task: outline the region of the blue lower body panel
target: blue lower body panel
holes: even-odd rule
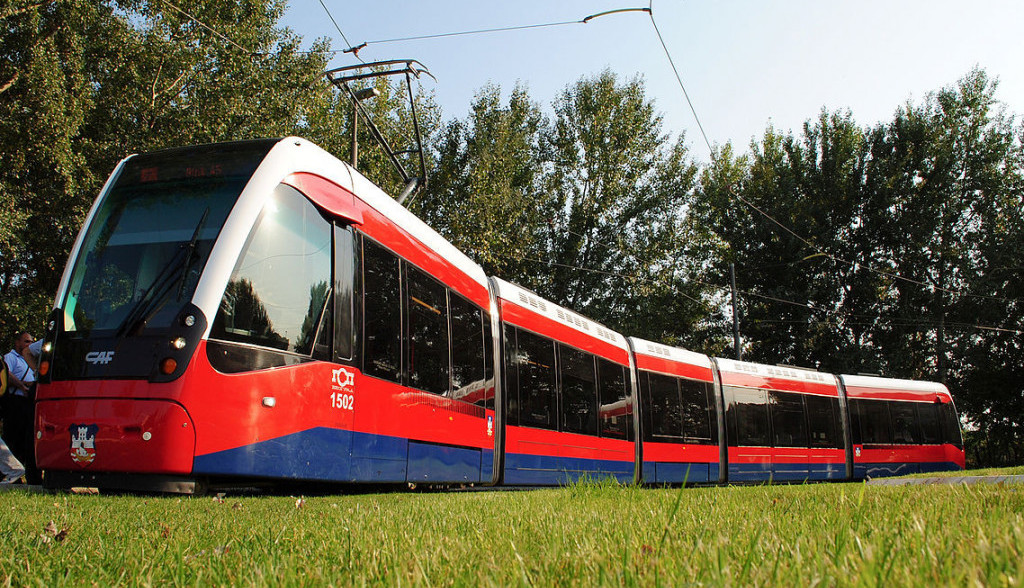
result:
[[[508,454],[505,461],[504,483],[511,485],[562,485],[572,483],[585,476],[598,479],[612,477],[621,482],[627,483],[633,480],[633,462],[622,462],[618,461],[531,455],[527,454]]]
[[[854,477],[860,479],[898,476],[919,473],[920,469],[917,463],[855,463],[854,468]]]
[[[782,462],[780,463],[773,463],[771,467],[771,480],[777,482],[802,482],[808,480],[809,476],[809,468],[807,463],[790,463]]]
[[[479,483],[481,470],[481,450],[415,442],[409,442],[407,482],[450,482]]]
[[[643,462],[643,479],[644,483],[665,484],[699,483],[717,482],[719,478],[720,467],[718,463],[689,463],[667,462]]]
[[[951,462],[932,462],[930,463],[923,463],[919,464],[920,473],[955,471],[962,471],[962,468],[958,464]]]
[[[808,468],[809,472],[808,479],[813,480],[843,480],[846,476],[846,462],[839,463],[809,464]]]
[[[767,463],[730,463],[728,467],[728,478],[729,482],[769,482],[772,478],[771,466]]]
[[[813,464],[798,462],[779,462],[770,464],[729,464],[729,482],[795,482],[833,480],[841,480],[846,478],[846,462],[840,463]]]
[[[898,463],[854,463],[854,478],[860,479],[899,476],[917,473],[922,473],[952,471],[961,471],[962,469],[958,464],[951,462],[937,462],[911,463],[902,462]]]
[[[392,482],[473,483],[490,481],[493,468],[493,451],[415,442],[404,438],[376,435],[326,428],[316,428],[246,446],[196,457],[192,468],[196,475],[218,475],[261,478],[273,478],[352,482]]]
[[[353,433],[353,443],[351,455],[351,476],[350,481],[359,481],[388,483],[393,482],[405,482],[407,477],[408,447],[409,443],[408,439],[388,436],[359,433]]]
[[[241,447],[196,457],[193,466],[194,473],[205,475],[227,475],[251,477],[332,480],[342,481],[351,479],[350,458],[353,436],[351,431],[322,428],[318,428]]]

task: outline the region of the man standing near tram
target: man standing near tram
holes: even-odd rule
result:
[[[4,397],[3,424],[3,436],[14,456],[24,465],[26,472],[25,477],[29,484],[37,484],[41,482],[40,472],[35,466],[33,439],[34,399],[36,374],[26,357],[31,358],[37,355],[42,343],[34,342],[34,337],[28,331],[20,331],[16,337],[13,349],[3,357],[10,371],[7,393]]]

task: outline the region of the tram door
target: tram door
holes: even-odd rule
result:
[[[762,389],[733,386],[724,386],[727,417],[727,427],[729,480],[738,482],[765,481],[770,480],[772,463],[771,434],[766,391]]]
[[[772,441],[773,446],[771,472],[773,481],[802,481],[808,479],[810,455],[806,421],[802,395],[794,393],[771,390],[767,392],[769,414],[771,419]]]

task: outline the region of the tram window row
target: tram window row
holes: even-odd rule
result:
[[[273,204],[262,213],[252,229],[224,294],[210,337],[219,343],[212,359],[221,371],[238,372],[290,364],[303,357],[360,364],[365,374],[433,393],[468,398],[493,406],[493,395],[484,393],[492,374],[490,318],[483,310],[389,250],[344,225],[332,225],[313,204],[295,189],[281,184],[275,192]],[[245,348],[224,347],[225,341]]]
[[[493,394],[469,395],[469,391],[486,388],[492,377],[490,350],[491,334],[490,318],[483,310],[421,270],[365,236],[359,238],[362,266],[362,310],[364,327],[361,342],[361,366],[365,374],[403,384],[423,391],[460,398],[473,398],[476,403],[493,407]]]
[[[910,445],[931,445],[948,443],[962,448],[962,443],[956,414],[951,403],[930,403],[888,400],[853,398],[849,401],[853,444]]]
[[[724,386],[727,422],[730,438],[730,445],[767,447],[844,448],[840,415],[839,398],[733,386]]]
[[[508,401],[508,424],[595,436],[633,440],[632,414],[628,402],[626,367],[512,325],[505,325],[505,376]]]
[[[714,387],[712,383],[648,372],[639,371],[640,394],[643,404],[644,441],[653,442],[680,443],[710,445],[718,445],[717,406]]]

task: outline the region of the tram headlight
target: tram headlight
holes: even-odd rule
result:
[[[171,344],[175,349],[180,350],[185,348],[187,344],[187,340],[183,337],[179,337],[173,340],[172,340]]]

